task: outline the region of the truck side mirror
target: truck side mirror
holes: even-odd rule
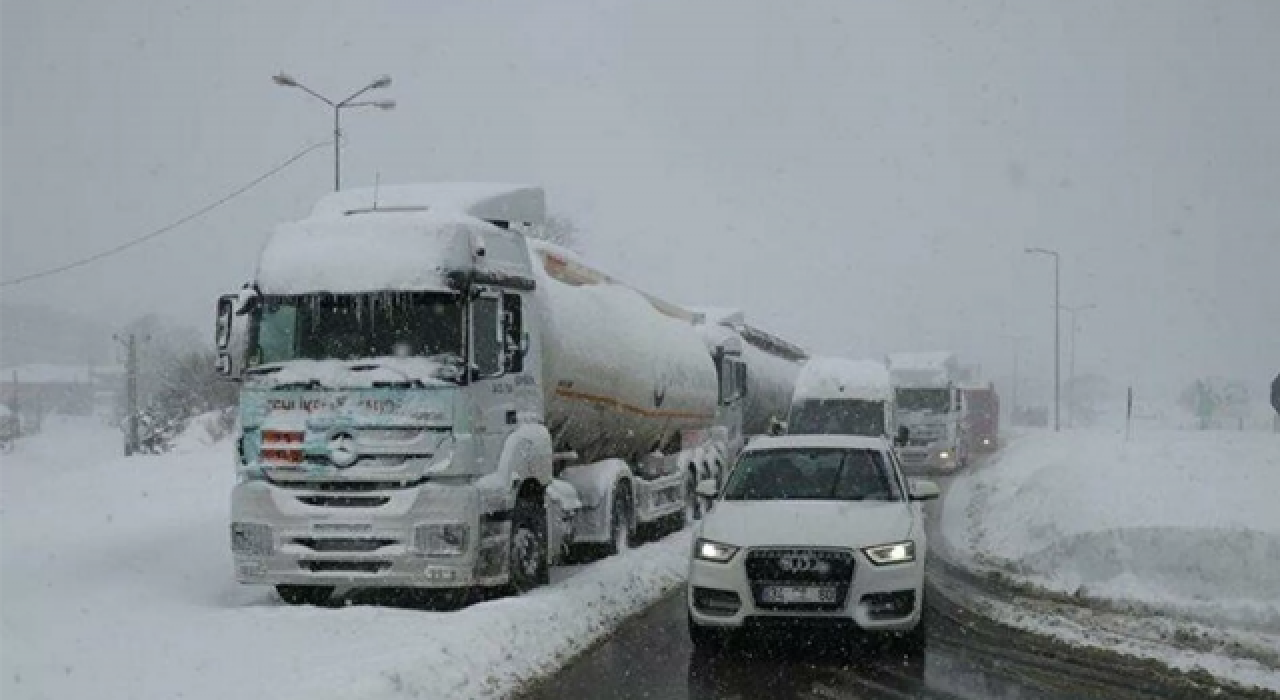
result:
[[[910,433],[908,426],[899,426],[895,442],[899,446],[905,446],[909,443]]]
[[[215,371],[222,377],[233,380],[240,380],[246,341],[244,321],[237,322],[247,311],[246,304],[251,305],[256,302],[257,292],[246,285],[247,294],[244,289],[238,294],[223,295],[218,299],[214,341],[217,352],[215,363]]]

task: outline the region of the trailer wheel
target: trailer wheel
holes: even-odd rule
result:
[[[509,587],[514,594],[524,593],[549,582],[548,550],[545,511],[542,503],[526,496],[518,500],[512,516],[509,570],[510,580]]]
[[[633,503],[630,485],[626,482],[621,481],[615,486],[611,510],[611,519],[610,540],[607,546],[609,555],[615,555],[625,551],[633,546],[635,542],[635,535]]]
[[[286,604],[293,605],[310,605],[319,606],[329,602],[333,595],[335,587],[329,586],[289,585],[281,584],[276,586],[277,593]]]

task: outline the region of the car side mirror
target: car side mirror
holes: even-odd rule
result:
[[[720,490],[717,482],[713,479],[705,479],[698,482],[695,491],[697,495],[709,499],[714,499],[719,496]]]
[[[922,480],[912,480],[910,484],[910,499],[913,501],[925,501],[938,499],[940,495],[940,489],[934,481]]]

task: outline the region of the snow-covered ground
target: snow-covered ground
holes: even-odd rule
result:
[[[454,613],[357,605],[337,610],[286,606],[268,589],[241,587],[232,580],[227,525],[232,472],[230,447],[188,435],[173,453],[158,457],[122,458],[118,433],[87,422],[50,422],[42,434],[21,440],[13,453],[0,455],[0,695],[9,700],[29,698],[272,698],[498,698],[525,681],[556,668],[685,579],[689,543],[687,532],[585,567],[556,571],[557,583],[524,597],[489,601]]]
[[[1173,645],[1245,658],[1237,663],[1201,663],[1184,656],[1167,658],[1181,666],[1198,666],[1248,682],[1271,679],[1270,687],[1280,691],[1280,638],[1280,435],[1260,432],[1207,432],[1143,431],[1128,441],[1113,432],[1033,432],[1016,437],[990,464],[955,478],[944,502],[938,554],[975,569],[1000,571],[1011,579],[1094,603],[1110,613],[1129,612],[1135,620],[1124,632],[1131,637],[1166,637]],[[998,617],[1040,631],[1069,629],[1060,616],[1027,615],[1025,611],[1006,611]],[[1151,628],[1154,617],[1176,627],[1163,636]]]

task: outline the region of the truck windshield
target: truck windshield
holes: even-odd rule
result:
[[[459,296],[446,293],[396,293],[392,294],[326,294],[264,297],[253,322],[249,367],[301,359],[318,360],[349,360],[384,357],[428,357],[459,364],[465,353],[463,304]]]
[[[787,500],[902,501],[902,494],[881,453],[871,449],[806,448],[764,450],[746,453],[732,472],[725,490],[725,501]]]
[[[943,388],[912,388],[910,389],[898,389],[895,394],[898,410],[907,411],[922,411],[930,413],[948,413],[950,406],[950,390]]]
[[[883,404],[876,401],[849,399],[808,399],[795,403],[788,421],[788,432],[792,434],[829,434],[879,436],[886,434],[885,420]]]

